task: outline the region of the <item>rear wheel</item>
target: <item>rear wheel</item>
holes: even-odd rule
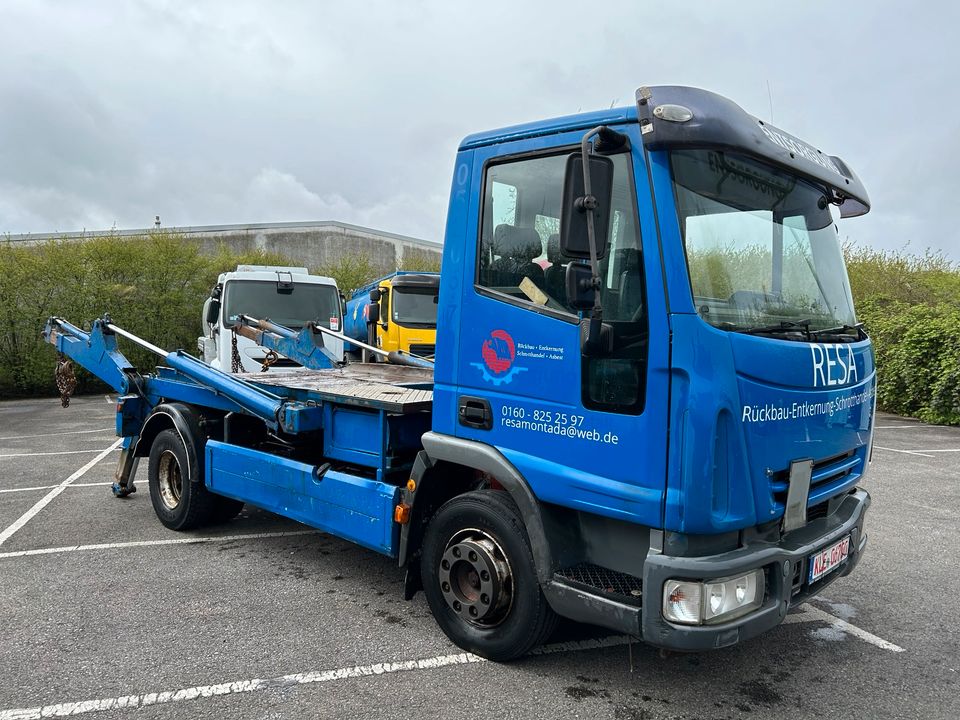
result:
[[[157,435],[150,449],[148,477],[151,501],[159,520],[168,528],[180,531],[192,529],[203,525],[224,521],[236,515],[242,507],[242,503],[210,493],[202,482],[192,482],[190,478],[188,456],[180,435],[174,429],[167,429]]]
[[[463,649],[493,660],[504,661],[523,655],[542,643],[554,629],[557,617],[546,601],[538,582],[528,539],[519,511],[506,493],[498,491],[475,491],[456,497],[444,505],[429,522],[424,539],[421,571],[424,590],[433,615],[448,637]]]

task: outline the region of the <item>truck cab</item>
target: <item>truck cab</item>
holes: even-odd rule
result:
[[[347,303],[345,315],[345,334],[388,352],[400,351],[431,359],[435,352],[440,273],[399,270],[355,290],[351,299]]]
[[[268,372],[298,367],[297,362],[276,354],[233,331],[230,319],[242,313],[272,320],[297,331],[309,322],[315,322],[337,332],[343,327],[342,301],[336,281],[328,277],[313,275],[304,267],[249,265],[238,265],[237,270],[220,274],[217,282],[203,306],[202,319],[204,334],[197,339],[200,356],[209,365],[225,372],[259,372],[264,369]],[[327,350],[343,360],[343,341],[324,335],[323,341]]]

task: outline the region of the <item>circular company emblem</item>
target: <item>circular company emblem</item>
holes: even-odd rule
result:
[[[490,337],[483,342],[481,354],[485,365],[494,375],[501,375],[509,370],[515,360],[516,354],[514,340],[506,331],[499,329],[491,332]]]

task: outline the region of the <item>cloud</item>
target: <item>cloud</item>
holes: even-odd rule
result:
[[[370,227],[388,229],[392,232],[430,239],[439,239],[436,228],[441,226],[447,197],[435,193],[418,198],[408,193],[394,194],[381,201],[372,203],[352,203],[337,193],[323,195],[310,189],[294,175],[272,168],[264,168],[251,179],[244,192],[246,221],[291,221],[329,219]],[[415,219],[403,222],[405,212]],[[430,218],[429,224],[423,224],[422,217]]]
[[[583,27],[570,23],[583,9],[575,0],[523,4],[492,0],[479,13],[474,6],[443,2],[284,3],[226,0],[189,4],[159,0],[67,2],[22,0],[6,4],[0,34],[0,232],[41,232],[101,224],[143,228],[159,213],[167,225],[185,225],[301,219],[341,220],[434,239],[442,235],[451,168],[459,139],[478,130],[630,102],[638,85],[680,83],[707,87],[734,99],[749,111],[775,123],[831,153],[843,156],[861,175],[875,204],[870,216],[841,224],[841,232],[882,247],[933,245],[960,259],[960,237],[948,212],[960,187],[954,159],[960,154],[959,100],[951,95],[960,53],[951,31],[960,23],[960,5],[917,6],[907,13],[892,2],[833,4],[828,15],[819,4],[770,5],[743,1],[732,14],[726,5],[694,0],[681,6],[642,7],[627,0],[611,0]]]

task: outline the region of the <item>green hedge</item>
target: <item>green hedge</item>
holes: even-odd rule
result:
[[[57,315],[84,326],[107,311],[117,324],[167,349],[182,348],[194,352],[201,329],[200,316],[202,305],[219,273],[234,268],[239,263],[289,264],[285,257],[256,252],[237,255],[222,247],[214,256],[200,254],[199,245],[165,231],[137,238],[105,237],[82,242],[52,241],[30,247],[10,242],[0,243],[0,398],[57,394],[52,376],[57,355],[39,334],[48,316]],[[149,369],[157,364],[156,357],[125,342],[122,351],[135,366]],[[78,369],[78,393],[102,389],[98,380]]]
[[[879,375],[878,404],[884,410],[938,424],[960,424],[960,269],[940,254],[911,255],[904,252],[883,252],[861,247],[846,247],[845,254],[858,316],[874,341]]]

